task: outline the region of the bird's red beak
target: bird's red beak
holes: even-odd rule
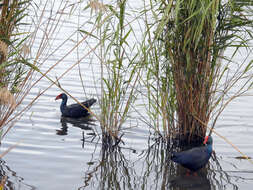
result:
[[[204,141],[203,144],[206,144],[208,140],[208,136],[206,136]]]
[[[55,100],[61,99],[61,94],[57,96],[56,96]]]

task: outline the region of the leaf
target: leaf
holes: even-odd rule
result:
[[[98,39],[98,37],[87,31],[79,29],[78,31],[92,37],[96,39]]]
[[[28,66],[34,70],[38,72],[40,72],[39,68],[35,65],[28,62],[29,61],[23,60],[25,61],[22,61],[23,64]]]
[[[245,73],[252,69],[253,67],[253,60],[250,61],[250,62],[246,67],[244,71],[244,73]]]

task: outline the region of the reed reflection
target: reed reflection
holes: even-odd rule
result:
[[[212,190],[225,190],[229,189],[233,190],[237,190],[240,188],[235,184],[238,184],[238,178],[240,178],[246,181],[248,180],[246,179],[245,179],[237,174],[238,175],[232,175],[227,172],[228,171],[223,170],[222,165],[221,167],[220,161],[222,161],[221,158],[217,157],[215,153],[215,151],[212,156],[212,160],[213,161],[209,162],[208,169],[208,173],[207,175],[211,182],[211,186]],[[231,163],[232,167],[236,168],[237,167],[232,164],[234,163]]]
[[[21,190],[19,189],[26,190],[34,190],[37,189],[33,186],[25,183],[23,178],[19,176],[18,176],[16,172],[10,169],[11,168],[7,166],[4,160],[0,159],[0,180],[2,187],[0,185],[0,189],[7,190]]]
[[[89,186],[91,186],[95,189],[135,189],[136,174],[132,164],[126,158],[122,150],[119,146],[115,146],[115,147],[106,148],[102,148],[100,152],[100,158],[98,162],[93,162],[92,169],[89,168],[89,170],[86,174],[84,184],[86,184],[78,189],[84,189]]]
[[[143,156],[144,160],[143,165],[143,170],[146,171],[142,174],[142,178],[143,184],[144,189],[154,189],[187,190],[193,190],[198,189],[207,190],[211,189],[210,182],[207,177],[205,169],[199,171],[197,175],[187,175],[186,169],[175,163],[170,159],[172,150],[176,149],[172,144],[161,138],[156,138],[154,143],[150,145],[148,149]]]
[[[233,176],[231,176],[222,169],[218,159],[213,155],[208,164],[203,168],[197,171],[196,174],[187,174],[187,170],[181,166],[175,163],[170,159],[171,153],[175,148],[171,143],[167,143],[166,140],[159,138],[157,139],[149,139],[149,149],[141,151],[126,148],[125,146],[121,147],[119,145],[115,146],[108,146],[97,144],[101,148],[99,158],[93,157],[90,165],[86,168],[84,185],[78,189],[94,188],[92,189],[137,189],[168,190],[215,190],[238,189],[238,188],[233,182]],[[132,162],[131,156],[137,156],[131,154],[138,154],[138,159]]]

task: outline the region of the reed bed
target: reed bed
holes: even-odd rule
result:
[[[178,139],[183,142],[201,143],[207,131],[206,125],[211,122],[212,128],[222,112],[233,99],[246,93],[252,86],[252,76],[250,72],[252,63],[247,57],[251,51],[249,42],[252,35],[252,10],[248,1],[222,1],[206,0],[200,3],[194,0],[182,1],[143,1],[144,9],[138,11],[139,15],[134,18],[135,22],[138,18],[143,23],[142,30],[142,38],[131,38],[132,47],[128,41],[135,33],[130,21],[126,19],[129,12],[126,8],[128,1],[124,0],[105,4],[99,1],[90,1],[89,6],[96,15],[94,23],[96,27],[96,36],[93,32],[90,36],[99,41],[100,46],[96,56],[100,62],[100,92],[101,96],[100,103],[101,114],[99,119],[104,137],[109,138],[108,143],[114,138],[118,141],[119,133],[131,110],[135,110],[134,105],[136,99],[140,94],[144,96],[144,101],[149,119],[144,119],[148,126],[152,126],[156,133],[166,138]],[[248,53],[243,63],[235,63],[232,58],[239,53],[239,48]],[[138,88],[143,84],[147,87],[145,93],[141,92]],[[225,54],[227,49],[233,53],[229,55]],[[140,113],[141,118],[145,118],[145,114]],[[241,88],[236,88],[239,83]],[[87,35],[87,31],[82,31]]]
[[[206,125],[211,122],[213,127],[223,110],[233,99],[246,93],[252,86],[252,61],[246,58],[244,62],[240,63],[233,62],[233,58],[241,49],[249,55],[251,51],[249,43],[252,36],[252,11],[250,1],[233,1],[205,0],[200,3],[196,0],[175,1],[143,1],[144,9],[136,11],[139,15],[129,21],[128,16],[132,15],[127,0],[117,1],[107,4],[94,0],[89,1],[85,6],[82,2],[70,3],[63,1],[55,6],[57,1],[46,1],[44,5],[32,3],[33,8],[41,8],[40,14],[26,23],[20,21],[27,17],[27,6],[31,5],[30,1],[4,1],[1,11],[1,17],[3,25],[0,32],[1,38],[0,44],[1,58],[0,69],[1,97],[1,127],[10,125],[6,131],[10,129],[13,122],[54,84],[78,102],[69,92],[59,85],[60,80],[75,67],[79,67],[80,82],[85,90],[81,73],[80,63],[92,53],[100,63],[100,75],[98,93],[100,113],[96,114],[91,112],[100,123],[103,135],[108,141],[103,142],[119,144],[124,123],[135,109],[134,104],[139,95],[143,95],[149,117],[148,124],[153,127],[156,132],[164,137],[180,138],[184,141],[201,141],[206,132]],[[91,10],[90,18],[82,24],[80,20],[72,35],[63,40],[61,44],[54,49],[52,47],[65,15],[71,16],[74,11],[82,7]],[[69,55],[75,51],[79,52],[79,47],[85,43],[89,49],[85,54],[78,53],[78,60],[67,67],[65,72],[53,79],[51,73]],[[74,35],[78,36],[76,44],[45,71],[42,67],[66,42],[71,40]],[[28,93],[43,79],[47,79],[49,83],[48,87],[42,91],[24,108],[17,112],[17,110]],[[141,38],[136,36],[133,20],[140,20],[144,24],[141,29],[143,33]],[[52,5],[51,13],[48,18],[44,17],[48,2]],[[145,85],[147,93],[140,92],[139,87]],[[35,42],[40,45],[32,53],[31,50]],[[229,57],[226,53],[227,48],[234,53]],[[89,25],[90,30],[86,29],[83,25]],[[41,77],[35,77],[34,73],[37,73]],[[89,38],[94,43],[88,43]],[[240,87],[235,89],[239,83]]]
[[[3,134],[3,129],[4,127],[15,111],[15,110],[20,104],[20,100],[29,82],[29,79],[33,72],[31,68],[26,66],[24,61],[28,60],[27,56],[29,49],[26,45],[26,41],[28,37],[28,33],[24,32],[22,29],[26,23],[22,22],[27,15],[27,8],[30,4],[30,1],[26,0],[22,1],[13,0],[13,1],[4,0],[1,5],[1,13],[0,18],[1,22],[0,29],[0,91],[0,124],[1,134]]]
[[[148,57],[147,61],[148,79],[149,83],[145,83],[148,89],[149,107],[148,111],[152,117],[156,119],[155,129],[160,133],[160,128],[159,120],[162,121],[162,133],[166,136],[179,138],[183,142],[201,142],[207,131],[204,124],[212,123],[213,128],[218,118],[227,105],[235,98],[245,94],[252,86],[252,61],[247,58],[251,52],[250,40],[252,39],[252,8],[249,1],[220,1],[208,0],[202,1],[189,0],[185,1],[169,1],[151,2],[151,6],[157,10],[151,12],[153,19],[146,22],[147,32],[147,39],[149,47],[145,53]],[[240,49],[245,52],[245,58],[243,62],[237,63],[233,60],[234,56],[239,54]],[[146,6],[146,16],[149,11],[148,6]],[[227,49],[229,49],[230,55],[225,54]]]

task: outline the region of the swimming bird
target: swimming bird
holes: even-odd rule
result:
[[[97,100],[93,98],[81,103],[84,106],[82,106],[79,104],[73,104],[66,106],[68,98],[67,95],[64,93],[62,93],[57,96],[56,96],[55,100],[62,99],[62,104],[61,102],[60,108],[62,115],[62,116],[66,117],[75,118],[85,117],[89,115],[89,114],[88,110],[83,107],[90,108],[96,101]]]
[[[205,146],[196,147],[185,151],[180,152],[172,153],[171,159],[175,162],[192,171],[195,172],[205,166],[209,160],[211,156],[212,152],[212,147],[213,141],[211,136],[206,136],[204,142]]]

